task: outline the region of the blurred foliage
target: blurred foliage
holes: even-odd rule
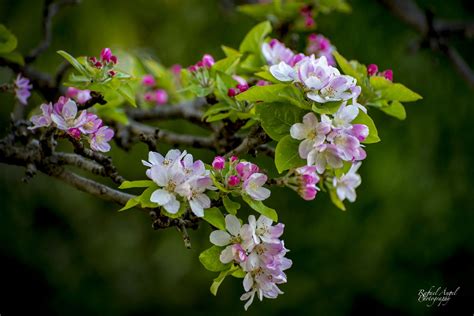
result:
[[[405,106],[409,118],[403,122],[374,111],[382,142],[369,148],[367,160],[360,171],[364,182],[358,191],[358,200],[343,213],[332,206],[327,196],[321,195],[312,203],[306,203],[295,194],[278,189],[274,190],[268,205],[279,208],[280,220],[286,224],[285,241],[295,265],[288,272],[288,284],[282,287],[285,294],[274,301],[253,304],[247,315],[347,315],[364,313],[382,315],[460,314],[463,307],[471,312],[474,293],[473,195],[474,145],[472,92],[443,55],[424,50],[413,52],[418,36],[375,1],[353,0],[351,15],[335,13],[318,16],[318,30],[329,38],[347,58],[360,60],[363,64],[376,63],[383,69],[393,67],[395,80],[403,82],[425,97],[422,101]],[[0,171],[0,255],[4,293],[0,299],[0,313],[7,315],[24,314],[30,309],[37,314],[60,315],[177,315],[243,314],[243,304],[238,300],[243,286],[235,279],[223,281],[218,299],[207,291],[212,274],[199,265],[198,254],[209,246],[207,225],[191,234],[193,249],[187,250],[176,230],[152,231],[148,216],[136,211],[116,213],[116,206],[70,188],[51,178],[39,174],[27,186],[20,181],[24,170],[20,168],[2,165]],[[201,0],[126,1],[84,0],[80,6],[66,9],[55,18],[53,45],[37,62],[41,69],[52,71],[62,59],[54,52],[62,48],[74,55],[97,55],[102,47],[114,47],[156,55],[166,65],[177,63],[188,66],[207,52],[221,58],[220,45],[236,47],[255,21],[236,12],[231,1]],[[0,22],[18,36],[18,50],[26,54],[40,39],[42,1],[6,0],[0,2]],[[112,150],[119,169],[131,180],[141,179],[144,169],[140,163],[147,151],[144,145],[137,145],[131,153]],[[434,286],[461,287],[460,292],[445,308],[428,307],[417,301],[419,290]],[[440,16],[455,19],[473,18],[474,7],[470,1],[436,1],[420,1]],[[0,98],[0,125],[6,126],[13,96],[2,94]],[[455,40],[455,44],[473,66],[474,60],[472,41]],[[194,150],[199,159],[211,160],[211,152]],[[11,80],[11,74],[2,68],[0,82]],[[167,128],[180,129],[183,121],[167,122]],[[270,167],[271,159],[259,158],[258,163]],[[34,96],[32,102],[40,102],[39,96]]]

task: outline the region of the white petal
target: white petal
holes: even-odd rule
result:
[[[233,256],[232,247],[233,246],[229,245],[222,251],[219,258],[222,263],[226,264],[232,261],[233,261]]]
[[[180,207],[180,202],[177,200],[176,199],[174,195],[171,195],[172,198],[171,199],[167,204],[163,205],[166,211],[172,214],[176,214],[179,211]]]
[[[148,156],[148,160],[151,165],[159,165],[163,163],[164,157],[160,154],[159,153],[150,151]]]
[[[231,239],[231,237],[227,232],[220,230],[216,230],[210,233],[210,240],[212,244],[219,246],[225,246],[229,244]]]
[[[252,288],[253,284],[253,278],[250,272],[246,274],[243,281],[243,286],[245,291],[247,292]]]
[[[159,204],[160,205],[164,205],[168,203],[172,198],[172,196],[168,191],[161,189],[157,189],[159,190],[154,191],[151,196],[150,199],[151,201]]]
[[[239,234],[241,226],[239,219],[236,216],[232,215],[227,215],[225,218],[226,225],[226,229],[228,230],[231,235],[236,236]]]
[[[300,123],[296,123],[292,125],[290,129],[290,134],[292,138],[299,140],[305,139],[307,137],[309,130],[304,124]]]

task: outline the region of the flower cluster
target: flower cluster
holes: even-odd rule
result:
[[[317,173],[315,166],[304,166],[296,169],[294,173],[290,173],[285,181],[285,185],[294,190],[305,200],[314,200],[318,191],[321,190],[317,186],[320,180],[320,178]]]
[[[210,54],[205,54],[200,61],[195,64],[188,67],[188,71],[191,73],[194,80],[197,84],[203,87],[209,87],[212,85],[212,81],[210,77],[210,69],[215,63],[213,56],[209,55]]]
[[[375,64],[369,64],[367,67],[367,72],[369,76],[381,76],[387,79],[388,80],[393,81],[393,73],[392,69],[387,69],[381,72],[378,72],[378,66]]]
[[[111,149],[109,142],[114,137],[114,131],[107,126],[103,126],[102,120],[96,115],[85,110],[79,112],[76,103],[71,99],[64,97],[60,97],[58,101],[53,105],[52,103],[41,105],[42,114],[31,117],[31,122],[35,125],[29,128],[34,129],[41,127],[54,126],[59,129],[64,131],[69,135],[79,140],[83,136],[88,140],[92,149],[96,151],[107,152]]]
[[[118,59],[114,54],[113,56],[112,52],[110,48],[105,48],[101,51],[99,59],[95,57],[89,57],[88,60],[90,65],[95,68],[101,70],[102,74],[106,74],[110,77],[116,76],[116,72],[117,71],[113,70],[114,66],[118,63]]]
[[[156,152],[149,152],[148,161],[142,161],[143,164],[150,168],[146,171],[146,175],[157,184],[159,188],[152,193],[150,200],[155,203],[161,206],[170,214],[176,214],[184,206],[188,204],[195,215],[199,217],[204,216],[204,210],[211,207],[211,203],[210,198],[204,193],[208,190],[215,190],[209,171],[205,169],[204,163],[200,160],[193,161],[193,156],[185,151],[182,152],[176,149],[172,149],[164,157],[160,154]]]
[[[91,99],[91,91],[89,90],[82,90],[72,87],[68,87],[67,91],[66,92],[66,97],[73,99],[79,104],[83,104],[87,102],[87,101]]]
[[[145,87],[146,91],[143,97],[146,102],[150,103],[154,103],[157,105],[163,105],[167,103],[168,101],[168,93],[163,89],[156,89],[156,81],[152,74],[147,74],[143,76],[142,81],[142,85]]]
[[[286,283],[287,279],[284,271],[292,266],[292,261],[284,256],[288,251],[280,237],[283,233],[284,225],[280,223],[276,225],[272,226],[272,220],[262,215],[256,220],[252,214],[248,218],[248,224],[241,225],[239,219],[232,215],[225,216],[226,231],[220,230],[213,231],[210,236],[210,241],[215,245],[226,248],[220,253],[220,261],[225,264],[232,262],[240,266],[246,274],[243,281],[243,285],[245,292],[241,297],[241,301],[247,301],[244,308],[247,310],[254,300],[255,294],[261,301],[264,297],[273,299],[283,292],[278,288],[278,284]]]
[[[219,181],[221,181],[227,189],[239,191],[248,195],[253,199],[259,201],[267,199],[271,193],[269,189],[262,186],[267,182],[267,177],[265,174],[261,173],[259,167],[251,162],[241,161],[235,156],[231,157],[227,162],[224,157],[218,156],[214,158],[212,164],[214,177]]]
[[[327,167],[335,169],[343,167],[343,161],[351,162],[365,159],[366,154],[362,144],[360,142],[365,140],[368,135],[368,127],[363,124],[351,124],[358,114],[359,110],[356,105],[346,105],[344,102],[332,118],[328,115],[321,115],[321,121],[319,121],[315,114],[311,112],[307,114],[303,117],[303,122],[294,124],[290,130],[291,137],[298,140],[302,140],[299,146],[299,153],[300,157],[307,160],[307,164],[316,166],[316,171],[320,174],[324,173]]]
[[[245,79],[239,76],[235,75],[234,74],[233,79],[237,81],[238,83],[235,87],[231,88],[228,89],[228,93],[227,93],[229,97],[233,97],[239,94],[240,93],[247,91],[249,89],[249,85]]]
[[[15,96],[21,104],[26,105],[27,101],[31,94],[30,90],[34,87],[30,84],[29,78],[24,77],[20,74],[19,73],[14,83]]]
[[[318,57],[325,56],[329,65],[334,66],[336,63],[332,53],[335,49],[327,38],[320,34],[315,34],[313,33],[308,36],[307,40],[308,44],[307,45],[306,52],[309,56],[313,54]]]

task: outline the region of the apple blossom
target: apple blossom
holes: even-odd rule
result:
[[[93,133],[90,139],[90,145],[92,149],[97,151],[106,152],[110,151],[111,146],[107,143],[113,138],[114,134],[114,131],[110,128],[107,126],[101,126],[97,131]]]
[[[340,178],[334,177],[333,180],[333,185],[336,191],[338,198],[342,201],[346,199],[353,203],[356,199],[356,194],[355,190],[361,183],[361,179],[360,175],[356,173],[359,168],[362,164],[359,162],[352,165],[350,169],[347,173],[342,175]]]
[[[31,94],[30,90],[34,87],[30,84],[30,80],[28,78],[24,77],[20,74],[19,73],[16,79],[15,78],[14,85],[15,95],[18,100],[21,104],[26,105],[27,103],[28,98],[29,98]]]
[[[273,39],[268,43],[262,43],[262,53],[266,60],[268,64],[273,65],[278,64],[282,62],[289,64],[294,55],[294,53],[282,43],[275,39]]]
[[[259,201],[267,199],[271,193],[269,189],[263,187],[267,180],[267,176],[261,173],[254,173],[246,179],[243,184],[242,187],[247,194],[255,200]]]

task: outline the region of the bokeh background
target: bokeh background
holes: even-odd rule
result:
[[[375,0],[353,0],[351,14],[332,14],[318,18],[319,31],[331,39],[343,55],[367,63],[377,63],[382,69],[393,68],[395,80],[404,83],[424,97],[422,101],[407,105],[408,120],[399,121],[372,110],[382,142],[368,147],[368,156],[361,170],[363,182],[358,191],[358,200],[344,213],[333,206],[323,193],[312,203],[303,202],[295,193],[275,189],[269,204],[278,208],[281,220],[286,224],[285,241],[295,265],[288,272],[288,284],[281,286],[285,294],[277,299],[254,303],[247,315],[470,315],[474,312],[474,171],[473,91],[459,76],[444,56],[429,50],[413,50],[420,37]],[[21,183],[23,168],[0,165],[0,314],[5,315],[97,315],[238,315],[244,313],[239,297],[242,291],[241,280],[226,279],[215,299],[208,290],[214,274],[205,270],[198,261],[198,253],[208,247],[209,226],[191,232],[193,249],[185,249],[180,235],[176,230],[152,231],[148,217],[138,211],[116,212],[117,206],[77,191],[43,175],[38,175],[28,184]],[[177,63],[189,66],[207,52],[221,58],[220,44],[236,47],[255,21],[236,12],[231,1],[203,0],[84,0],[80,6],[65,9],[55,18],[53,44],[37,62],[39,68],[50,71],[62,61],[55,50],[63,49],[75,55],[97,55],[102,47],[146,50],[153,53],[166,65]],[[42,1],[2,0],[0,4],[0,20],[18,36],[20,51],[27,53],[40,39]],[[423,0],[418,2],[440,17],[451,19],[474,19],[474,7],[470,1]],[[145,145],[136,145],[131,153],[113,150],[119,170],[130,179],[142,179],[145,171],[140,162],[147,152]],[[445,307],[428,307],[418,301],[418,290],[432,287],[461,288],[457,296]],[[3,134],[12,105],[12,96],[0,95],[0,121]],[[455,39],[453,43],[474,67],[474,47],[472,41]],[[1,83],[10,80],[10,73],[2,68],[0,75]],[[211,153],[196,150],[198,158],[210,159]],[[271,160],[258,157],[258,162],[271,168]],[[172,122],[168,127],[175,127],[182,122]]]

